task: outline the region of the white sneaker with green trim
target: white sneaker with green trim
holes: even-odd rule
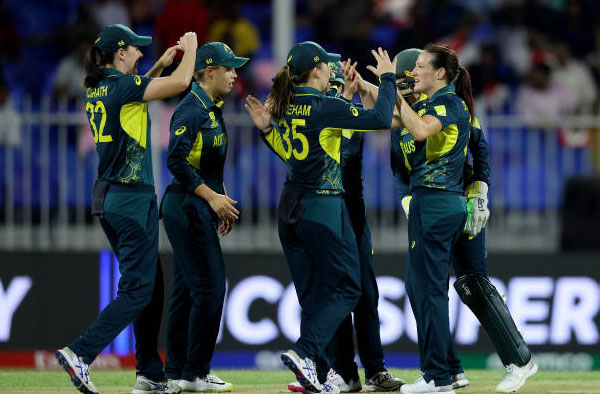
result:
[[[515,364],[511,364],[505,368],[505,375],[504,379],[500,382],[496,388],[496,392],[503,392],[507,393],[516,391],[523,386],[527,379],[538,371],[538,366],[531,359],[527,364],[521,367],[516,366]]]
[[[202,377],[195,377],[193,381],[180,380],[179,384],[182,390],[188,392],[228,392],[233,390],[233,387],[231,383],[225,382],[216,375],[211,373],[210,373]]]
[[[452,384],[452,388],[455,389],[460,389],[469,386],[470,383],[466,376],[464,372],[463,373],[455,374],[456,375],[451,375]]]
[[[422,375],[414,382],[416,383],[402,385],[400,392],[404,394],[456,394],[451,385],[441,386],[436,387],[433,379],[428,382],[427,383]]]

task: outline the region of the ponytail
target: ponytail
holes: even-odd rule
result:
[[[459,70],[456,79],[455,84],[456,94],[464,100],[466,104],[470,114],[472,122],[475,118],[475,108],[470,75],[467,69],[463,66],[459,66]]]
[[[271,114],[273,119],[277,121],[283,119],[288,109],[289,104],[294,100],[294,86],[308,81],[311,70],[306,71],[298,75],[291,76],[289,70],[289,66],[286,65],[278,72],[274,79],[272,88],[267,100],[267,102],[271,101],[272,105]]]
[[[475,108],[470,75],[467,69],[459,65],[458,58],[455,51],[446,45],[434,43],[425,46],[424,50],[433,55],[432,65],[435,69],[444,68],[446,72],[445,79],[448,85],[455,85],[456,94],[464,100],[473,121],[475,117]]]
[[[99,67],[112,63],[114,60],[114,53],[106,55],[101,52],[99,48],[94,45],[88,51],[84,60],[84,64],[86,75],[83,85],[87,88],[92,88],[97,86],[100,81],[106,77],[106,73]]]

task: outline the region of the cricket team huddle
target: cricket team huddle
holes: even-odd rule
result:
[[[506,369],[504,378],[495,389],[499,392],[516,392],[538,369],[502,298],[488,278],[485,227],[488,217],[489,154],[485,137],[475,114],[469,73],[448,46],[437,44],[403,50],[392,59],[384,49],[371,50],[375,65],[366,66],[379,80],[378,87],[361,77],[353,60],[326,51],[314,41],[295,43],[275,78],[266,102],[248,95],[245,106],[264,143],[287,165],[287,176],[278,206],[278,232],[301,308],[300,338],[280,358],[297,379],[288,385],[289,391],[312,393],[360,392],[451,393],[470,384],[453,345],[448,316],[449,267],[453,265],[456,291],[485,329]],[[92,191],[92,214],[97,216],[119,262],[120,276],[117,296],[97,317],[88,330],[55,354],[79,392],[94,394],[99,392],[90,379],[89,364],[132,321],[136,340],[137,380],[131,393],[230,392],[234,387],[211,372],[210,365],[218,335],[225,294],[225,268],[219,239],[231,232],[239,215],[235,200],[226,193],[223,176],[228,140],[221,108],[236,79],[236,70],[251,59],[236,56],[224,42],[210,42],[198,47],[196,33],[187,33],[162,55],[146,75],[138,75],[139,48],[151,44],[151,37],[137,35],[123,24],[104,26],[85,61],[86,112],[99,156],[98,177]],[[379,330],[378,292],[374,269],[373,252],[362,190],[362,151],[367,132],[391,130],[390,160],[395,183],[408,223],[406,290],[416,322],[421,376],[413,383],[406,383],[386,369]],[[148,101],[176,96],[192,86],[171,117],[167,164],[174,178],[159,203],[154,190]],[[158,355],[157,344],[164,297],[163,273],[158,258],[158,224],[161,217],[173,251],[173,284],[168,307],[166,363]],[[180,63],[169,76],[160,77],[162,71],[171,65],[177,50],[184,52]],[[354,351],[354,331],[365,380],[361,383]]]

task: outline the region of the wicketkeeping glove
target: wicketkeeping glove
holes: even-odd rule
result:
[[[468,185],[466,193],[468,211],[467,220],[464,231],[469,233],[471,237],[477,236],[485,226],[489,218],[490,214],[488,207],[488,199],[487,195],[488,191],[488,186],[485,182],[479,181],[475,181]]]
[[[413,197],[409,195],[402,198],[401,203],[403,209],[407,219],[408,219],[409,215],[409,212],[410,202],[412,198]]]

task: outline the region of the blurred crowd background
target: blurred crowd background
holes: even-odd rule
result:
[[[296,24],[295,40],[316,40],[328,49],[358,61],[362,69],[371,62],[370,49],[380,46],[394,54],[403,49],[413,47],[421,48],[429,42],[442,42],[451,46],[460,56],[461,63],[469,68],[481,112],[520,113],[533,122],[541,117],[549,121],[562,115],[597,113],[599,108],[600,60],[600,3],[593,0],[369,0],[296,0],[295,5]],[[159,0],[5,0],[0,3],[0,62],[2,66],[3,92],[18,96],[31,93],[35,100],[46,94],[81,102],[82,92],[80,81],[84,75],[81,59],[103,26],[113,23],[123,23],[138,33],[155,37],[152,46],[144,49],[145,57],[140,68],[146,70],[167,47],[173,45],[185,31],[196,31],[200,42],[224,41],[239,55],[251,57],[253,61],[243,70],[236,96],[242,97],[247,93],[259,94],[268,91],[274,66],[272,62],[272,27],[273,9],[271,1]]]
[[[315,40],[329,50],[358,61],[360,73],[371,79],[365,66],[373,61],[369,50],[381,46],[391,53],[437,41],[451,46],[471,73],[477,108],[492,150],[491,226],[499,236],[490,238],[492,248],[555,250],[559,247],[565,189],[573,176],[590,177],[599,172],[598,133],[600,106],[600,1],[589,0],[295,0],[294,41]],[[153,44],[146,49],[139,68],[141,74],[186,31],[195,31],[201,44],[207,41],[224,41],[237,55],[253,58],[240,72],[234,93],[227,99],[226,110],[230,136],[229,164],[225,180],[242,207],[242,224],[265,226],[271,235],[258,243],[268,248],[274,239],[273,212],[286,171],[262,147],[241,104],[248,93],[265,99],[271,85],[271,79],[279,68],[273,52],[274,1],[262,0],[0,0],[0,203],[0,219],[5,230],[17,235],[20,228],[32,235],[4,238],[3,247],[10,249],[28,245],[69,247],[72,238],[66,235],[62,242],[53,230],[89,225],[89,191],[95,175],[95,152],[83,111],[83,58],[102,26],[117,22],[131,27],[136,33],[153,36]],[[365,193],[375,228],[381,227],[383,235],[406,225],[399,212],[389,165],[389,134],[383,132],[368,138],[365,153]],[[164,164],[170,114],[177,103],[177,98],[151,106],[156,147],[155,170],[159,195],[171,178]],[[382,247],[397,248],[396,231],[386,241],[382,234]],[[42,235],[35,235],[35,229],[42,229]]]

